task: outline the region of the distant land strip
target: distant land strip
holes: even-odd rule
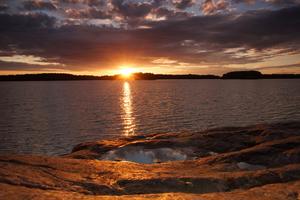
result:
[[[258,71],[235,71],[227,73],[222,76],[212,75],[183,74],[181,75],[162,74],[144,73],[135,73],[128,79],[141,80],[152,80],[175,79],[300,79],[300,74],[263,74]],[[103,76],[81,75],[77,75],[62,73],[43,73],[39,74],[33,74],[11,75],[0,75],[0,81],[62,81],[83,80],[120,80],[124,79],[121,75]]]

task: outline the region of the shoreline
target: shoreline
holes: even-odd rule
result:
[[[300,189],[300,122],[288,122],[286,123],[262,124],[244,127],[230,127],[216,128],[196,133],[171,133],[126,137],[110,140],[95,141],[79,144],[73,148],[71,153],[60,156],[13,155],[0,155],[0,198],[9,199],[61,199],[65,198],[76,199],[130,199],[134,198],[139,199],[233,199],[299,199]]]
[[[102,76],[88,75],[77,75],[61,73],[52,73],[30,74],[3,75],[0,75],[0,81],[68,81],[91,80],[202,80],[200,79],[207,80],[254,80],[277,79],[300,79],[300,74],[263,74],[258,71],[232,71],[234,72],[229,72],[221,76],[208,74],[203,75],[197,74],[162,74],[144,73],[138,72],[140,73],[132,73],[128,78],[124,77],[120,74],[114,75],[106,75]]]

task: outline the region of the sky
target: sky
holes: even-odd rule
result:
[[[62,73],[104,75],[118,74],[123,68],[130,68],[135,72],[144,72],[174,74],[213,74],[220,75],[229,71],[242,70],[258,70],[264,73],[300,73],[300,0],[143,0],[0,0],[0,74],[49,73]]]

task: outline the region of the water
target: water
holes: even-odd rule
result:
[[[300,80],[158,80],[154,81],[69,81],[45,82],[0,82],[0,153],[11,153],[56,155],[70,152],[73,146],[82,142],[114,137],[141,134],[171,132],[182,132],[187,131],[196,132],[208,128],[224,126],[240,126],[268,122],[278,122],[296,120],[300,120]]]

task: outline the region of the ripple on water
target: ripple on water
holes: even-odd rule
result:
[[[208,128],[227,126],[240,126],[266,122],[274,122],[296,120],[300,120],[300,80],[262,80],[258,81],[252,80],[173,80],[163,81],[158,80],[154,81],[96,81],[44,82],[4,82],[0,84],[0,153],[18,153],[55,154],[68,153],[74,145],[88,141],[127,135],[155,133],[190,131],[195,132]]]

